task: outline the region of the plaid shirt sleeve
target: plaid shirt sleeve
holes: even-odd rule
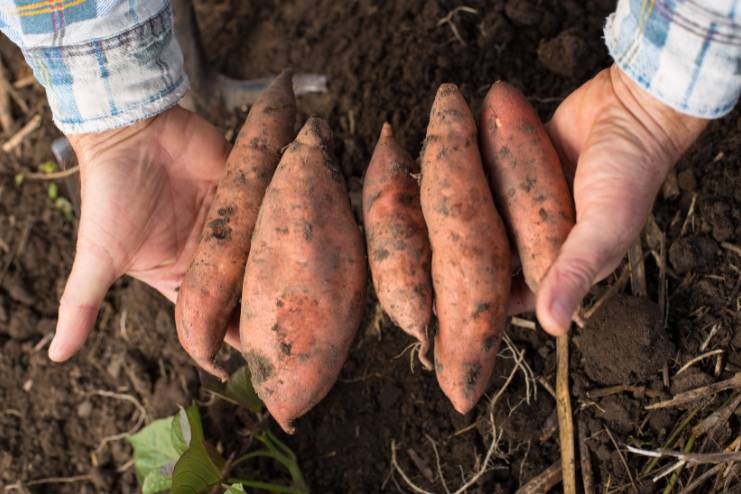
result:
[[[183,68],[183,57],[173,31],[173,16],[168,0],[0,0],[0,29],[21,48],[36,77],[45,89],[56,125],[65,133],[97,132],[127,125],[155,115],[175,105],[189,87]]]
[[[717,118],[731,111],[737,102],[741,88],[741,0],[620,0],[616,12],[609,17],[605,29],[605,39],[610,53],[618,66],[630,77],[655,97],[680,112],[703,118]]]

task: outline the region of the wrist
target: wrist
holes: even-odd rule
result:
[[[610,69],[610,77],[615,95],[622,104],[641,124],[652,141],[651,146],[663,161],[673,166],[683,153],[697,138],[707,125],[709,120],[697,117],[678,111],[655,97],[638,84],[627,74],[614,63]]]
[[[731,7],[732,2],[688,2],[648,2],[640,0],[619,0],[615,13],[608,17],[604,31],[605,41],[609,52],[615,63],[636,83],[665,104],[684,114],[711,119],[718,118],[730,112],[737,102],[741,88],[741,72],[737,68],[737,62],[741,55],[741,44],[735,42],[741,26]]]

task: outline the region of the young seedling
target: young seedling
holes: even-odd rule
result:
[[[246,452],[235,452],[227,458],[219,452],[206,440],[198,407],[192,405],[173,416],[157,420],[128,438],[134,449],[134,463],[137,477],[143,494],[154,494],[166,491],[176,494],[184,493],[193,494],[220,492],[231,494],[245,493],[245,488],[259,489],[263,491],[290,494],[305,494],[309,492],[303,477],[295,454],[268,429],[254,431],[252,437],[263,446]],[[215,394],[233,403],[246,408],[257,414],[261,412],[263,407],[250,384],[249,370],[245,366],[233,374],[232,378],[220,390],[211,390]],[[285,468],[291,479],[290,485],[282,485],[251,479],[242,479],[231,475],[237,467],[255,458],[269,458],[277,462]]]

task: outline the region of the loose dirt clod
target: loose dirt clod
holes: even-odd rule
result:
[[[588,321],[580,341],[581,351],[584,357],[586,374],[594,381],[607,385],[643,381],[658,372],[673,351],[673,345],[663,325],[662,315],[657,305],[647,299],[620,294],[605,302]]]
[[[674,269],[680,274],[685,273],[697,267],[704,266],[712,261],[718,250],[717,242],[708,237],[696,236],[694,237],[686,237],[679,239],[673,243],[669,249],[669,259]]]

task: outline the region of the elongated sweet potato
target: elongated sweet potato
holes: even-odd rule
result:
[[[427,369],[433,369],[427,354],[429,347],[428,328],[432,315],[432,286],[430,274],[431,253],[426,224],[421,210],[419,187],[412,173],[417,171],[417,163],[395,142],[391,125],[385,123],[364,178],[363,187],[363,216],[369,260],[373,282],[381,307],[400,328],[421,342],[419,359]]]
[[[181,285],[175,311],[178,334],[182,346],[201,367],[223,380],[228,377],[226,371],[214,363],[213,359],[223,341],[229,319],[239,302],[244,272],[253,231],[263,196],[281,156],[281,150],[291,141],[295,119],[295,100],[292,87],[292,74],[285,70],[264,92],[252,108],[240,132],[235,145],[228,158],[225,175],[218,185],[194,259]]]
[[[536,113],[524,96],[515,87],[503,82],[496,82],[487,93],[481,113],[479,135],[484,164],[488,169],[495,200],[512,235],[521,261],[525,280],[531,290],[536,293],[541,281],[556,258],[575,221],[573,203],[558,155]]]
[[[240,329],[243,352],[251,370],[254,387],[272,415],[285,431],[292,432],[294,419],[308,411],[326,395],[336,380],[361,320],[365,302],[367,271],[363,240],[352,214],[343,177],[329,149],[331,136],[328,126],[323,120],[312,118],[305,125],[294,142],[286,150],[270,184],[261,207],[245,272]]]
[[[496,210],[482,165],[477,143],[476,125],[466,102],[454,84],[443,84],[438,90],[431,112],[422,158],[421,202],[432,248],[432,275],[439,328],[435,343],[435,366],[440,386],[459,412],[466,413],[475,405],[487,386],[504,328],[511,280],[509,245],[503,223]]]

